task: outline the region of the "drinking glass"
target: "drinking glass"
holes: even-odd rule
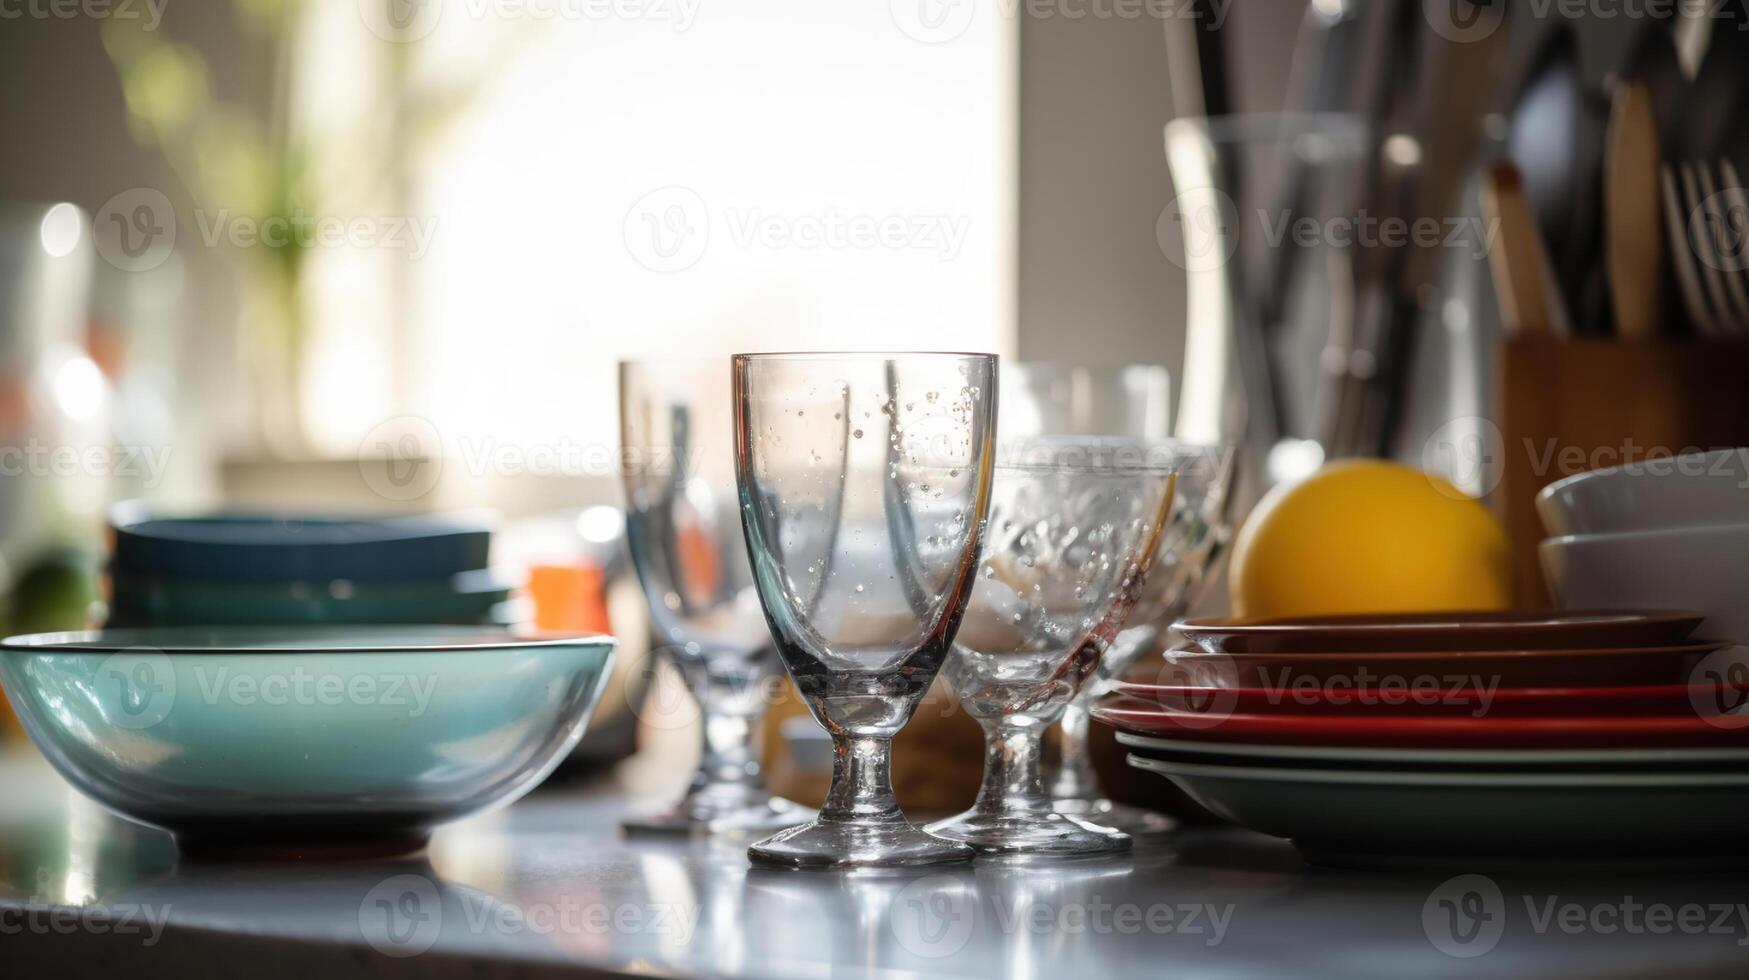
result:
[[[760,599],[784,663],[809,710],[834,740],[832,788],[817,820],[755,844],[748,853],[755,863],[783,867],[908,866],[968,860],[971,848],[927,835],[907,822],[896,803],[890,780],[890,740],[908,721],[948,653],[974,583],[979,543],[990,494],[997,396],[996,357],[988,354],[749,354],[734,357],[736,456],[743,523]]]
[[[1105,799],[1088,749],[1091,705],[1144,656],[1164,651],[1171,626],[1185,614],[1230,538],[1238,453],[1232,446],[1190,446],[1168,441],[1144,441],[1136,444],[1153,464],[1169,464],[1176,474],[1176,487],[1168,516],[1157,541],[1149,575],[1140,586],[1124,630],[1097,665],[1096,674],[1071,701],[1063,714],[1058,768],[1050,789],[1056,811],[1133,835],[1171,830],[1172,822],[1156,813]]]
[[[929,825],[927,832],[967,843],[979,851],[1087,854],[1126,849],[1131,838],[1054,811],[1042,781],[1041,742],[1044,730],[1058,719],[1116,638],[1146,576],[1174,498],[1175,474],[1170,466],[1139,465],[1141,453],[1133,447],[1038,442],[1027,446],[1021,461],[1008,462],[1009,443],[995,471],[979,581],[945,669],[967,711],[984,729],[986,744],[984,776],[976,802],[965,814]]]
[[[1172,435],[1171,372],[1159,365],[1088,367],[1048,363],[1004,361],[1001,367],[1002,399],[1000,409],[999,437],[1005,444],[1041,436],[1130,437],[1137,439],[1167,439]]]
[[[628,546],[650,609],[657,649],[676,666],[702,711],[703,747],[700,765],[684,798],[670,811],[625,821],[631,832],[768,832],[807,821],[813,811],[771,794],[764,785],[751,741],[779,674],[777,652],[758,606],[736,505],[729,369],[726,360],[627,361],[620,364],[620,413]]]
[[[1171,512],[1159,540],[1150,574],[1143,583],[1123,632],[1097,664],[1095,675],[1076,694],[1063,714],[1056,771],[1049,784],[1057,811],[1133,834],[1169,830],[1171,822],[1151,812],[1114,803],[1104,797],[1088,751],[1089,706],[1144,655],[1165,649],[1169,627],[1185,613],[1230,537],[1238,455],[1231,446],[1170,440],[1173,426],[1169,373],[1161,366],[1093,367],[1011,362],[1003,364],[1002,436],[1005,441],[1051,436],[1115,438],[1139,448],[1152,465],[1170,465],[1178,474]]]

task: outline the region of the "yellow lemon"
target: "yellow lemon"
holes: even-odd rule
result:
[[[1281,616],[1506,608],[1512,602],[1510,549],[1504,528],[1487,508],[1439,477],[1397,464],[1378,461],[1344,461],[1330,464],[1300,483],[1275,487],[1256,508],[1236,539],[1230,574],[1231,595],[1236,615]]]

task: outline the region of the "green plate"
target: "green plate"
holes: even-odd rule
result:
[[[1130,765],[1165,777],[1209,810],[1261,833],[1290,839],[1311,861],[1342,866],[1475,866],[1552,863],[1605,868],[1627,863],[1657,867],[1712,868],[1741,867],[1749,845],[1741,830],[1749,819],[1749,773],[1728,771],[1692,773],[1638,772],[1390,771],[1203,764],[1130,755]]]

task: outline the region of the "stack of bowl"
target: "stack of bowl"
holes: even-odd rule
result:
[[[1537,496],[1537,509],[1551,537],[1538,546],[1545,575],[1558,604],[1564,608],[1693,608],[1707,615],[1701,633],[1739,643],[1749,642],[1749,605],[1742,601],[1749,584],[1749,449],[1727,449],[1657,459],[1583,473],[1551,484]]]
[[[129,504],[113,516],[113,616],[106,630],[13,636],[0,641],[0,684],[32,742],[71,785],[119,815],[173,832],[184,851],[253,858],[393,855],[421,849],[435,826],[514,800],[537,786],[579,743],[611,669],[615,641],[608,636],[505,629],[511,590],[488,571],[489,528],[456,516],[349,520],[247,517],[161,518]]]
[[[1278,620],[1187,620],[1178,627],[1194,646],[1169,652],[1156,683],[1123,683],[1094,709],[1095,717],[1117,729],[1132,766],[1163,775],[1210,811],[1255,830],[1290,839],[1313,861],[1348,866],[1652,862],[1711,865],[1749,855],[1749,841],[1739,832],[1749,816],[1749,716],[1736,648],[1690,638],[1702,617],[1690,612],[1619,611],[1580,613],[1469,613]]]
[[[511,584],[488,567],[490,527],[465,517],[425,516],[366,519],[298,518],[239,515],[180,518],[158,517],[136,504],[123,504],[112,515],[113,551],[109,569],[111,627],[354,624],[504,624],[514,618]]]

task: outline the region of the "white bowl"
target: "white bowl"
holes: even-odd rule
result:
[[[1571,609],[1693,609],[1707,616],[1695,635],[1749,644],[1749,529],[1749,524],[1729,525],[1610,534],[1574,535],[1546,539],[1538,547],[1544,573],[1559,607]]]
[[[1709,452],[1659,458],[1582,473],[1550,484],[1536,496],[1537,508],[1549,535],[1603,534],[1741,523],[1749,523],[1749,449],[1726,449]]]

